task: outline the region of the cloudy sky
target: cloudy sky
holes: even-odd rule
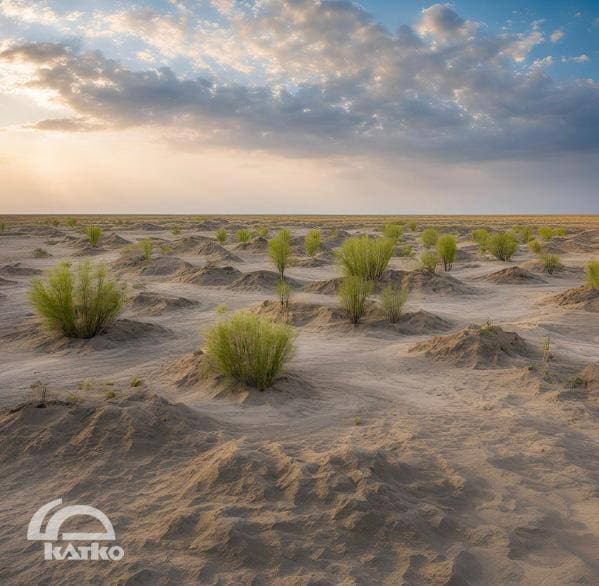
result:
[[[513,0],[493,1],[467,0],[435,5],[417,0],[364,0],[360,3],[322,0],[149,0],[145,2],[0,0],[0,212],[336,213],[599,213],[599,3],[595,0]]]

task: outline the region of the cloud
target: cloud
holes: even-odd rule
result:
[[[183,51],[202,62],[210,61],[240,72],[252,71],[256,76],[245,81],[215,67],[207,74],[183,77],[168,67],[133,70],[101,53],[59,43],[16,43],[0,52],[0,60],[28,63],[35,71],[27,85],[55,93],[58,101],[72,112],[70,120],[39,122],[37,129],[83,130],[145,126],[157,128],[177,144],[194,145],[217,144],[237,148],[273,151],[292,156],[364,154],[457,160],[519,158],[592,149],[599,147],[599,87],[592,81],[557,83],[545,71],[549,58],[524,66],[532,49],[544,39],[541,32],[489,34],[480,24],[461,18],[450,6],[438,4],[425,9],[415,27],[402,26],[393,34],[377,24],[369,14],[352,3],[309,0],[265,0],[248,10],[224,1],[218,4],[227,25],[210,26],[182,9],[170,17],[145,8],[106,16],[114,30],[142,37],[160,54],[178,55]],[[235,51],[217,43],[220,37],[234,41]],[[161,29],[165,17],[171,28]]]
[[[564,31],[561,29],[556,29],[550,34],[550,38],[551,42],[556,43],[562,39],[565,35]]]
[[[585,63],[590,61],[590,58],[584,53],[577,56],[569,57],[563,57],[562,56],[561,61],[565,63],[570,62],[579,63]]]

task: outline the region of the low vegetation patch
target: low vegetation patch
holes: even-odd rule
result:
[[[316,255],[321,249],[321,233],[319,229],[311,229],[306,235],[304,241],[305,250],[307,255],[312,256]]]
[[[439,234],[437,230],[432,228],[426,228],[422,233],[420,237],[421,244],[426,248],[431,248],[435,246],[439,237]]]
[[[251,234],[249,230],[245,229],[241,229],[236,231],[236,237],[239,243],[247,243],[249,242],[251,238]]]
[[[359,323],[365,312],[366,302],[368,296],[372,293],[373,287],[372,282],[365,280],[359,276],[346,276],[343,280],[338,293],[342,307],[345,309],[351,322],[355,325]]]
[[[423,267],[433,272],[435,272],[440,261],[440,260],[436,252],[432,251],[426,251],[421,254],[420,260]]]
[[[499,232],[490,237],[488,246],[489,252],[498,259],[506,262],[510,260],[515,253],[518,247],[518,243],[515,237],[510,232]]]
[[[220,227],[216,232],[216,238],[218,242],[218,243],[222,245],[226,243],[227,239],[227,234],[226,230],[222,227]]]
[[[402,237],[402,225],[395,223],[389,223],[384,225],[382,231],[384,236],[392,241],[396,244],[401,241]]]
[[[268,252],[282,280],[284,279],[284,272],[289,263],[291,251],[290,240],[290,236],[288,230],[281,230],[276,236],[268,241]]]
[[[436,247],[437,247],[437,252],[439,257],[443,263],[445,272],[451,271],[457,252],[457,244],[455,236],[451,235],[443,235],[438,239]]]
[[[346,276],[356,276],[361,278],[366,281],[378,281],[386,269],[393,254],[394,246],[394,242],[386,238],[371,238],[367,236],[361,236],[359,237],[352,237],[345,240],[338,255],[343,271]]]
[[[102,229],[97,226],[88,226],[85,228],[85,232],[88,238],[90,245],[95,248],[98,244],[100,238],[102,234]]]
[[[599,260],[593,260],[588,262],[585,268],[586,278],[586,283],[589,288],[599,290]]]
[[[397,323],[401,316],[403,308],[407,300],[408,294],[408,288],[397,288],[390,285],[381,290],[381,303],[384,314],[390,323]]]
[[[148,263],[151,261],[153,249],[153,244],[151,238],[146,238],[140,241],[139,245],[142,251],[144,262]]]
[[[548,274],[552,274],[558,271],[562,268],[562,264],[559,256],[554,254],[545,254],[540,257],[543,263],[544,271]]]
[[[471,236],[473,241],[479,246],[479,252],[483,253],[487,252],[488,247],[488,243],[490,236],[489,232],[485,228],[481,228],[473,231]]]

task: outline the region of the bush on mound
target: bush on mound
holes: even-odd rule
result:
[[[33,280],[29,297],[33,306],[50,330],[59,332],[68,337],[77,338],[90,338],[98,334],[118,317],[122,310],[125,297],[124,289],[110,278],[104,265],[93,266],[89,261],[84,261],[73,271],[69,263],[61,263],[50,272],[47,282],[40,280]]]
[[[293,328],[287,325],[273,322],[266,318],[247,312],[238,312],[229,319],[217,322],[207,334],[204,350],[212,367],[219,372],[244,384],[263,390],[271,387],[275,379],[281,372],[293,353],[295,334]]]
[[[348,238],[343,244],[340,251],[338,253],[338,257],[341,263],[343,271],[346,276],[354,276],[359,277],[366,281],[378,281],[386,269],[389,262],[393,254],[394,246],[394,242],[387,238],[372,238],[365,236]]]
[[[505,262],[509,261],[515,253],[518,247],[518,243],[515,237],[510,232],[501,232],[492,235],[488,241],[488,249],[496,258]]]

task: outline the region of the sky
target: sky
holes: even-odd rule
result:
[[[150,0],[146,1],[0,0],[0,213],[356,213],[360,214],[561,213],[599,213],[599,3],[595,0],[465,0],[444,4],[410,0],[352,2],[325,0]]]

